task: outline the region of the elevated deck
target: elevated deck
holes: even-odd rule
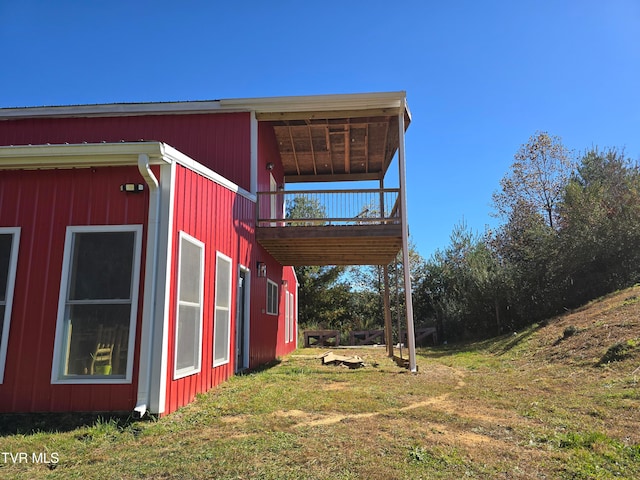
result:
[[[367,189],[363,190],[345,190],[277,192],[259,193],[257,210],[264,213],[258,216],[256,235],[258,242],[283,265],[299,266],[318,265],[388,265],[402,248],[402,228],[398,211],[398,189]],[[283,212],[286,205],[286,215],[270,215],[270,212]]]

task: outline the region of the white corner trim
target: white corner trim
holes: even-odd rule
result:
[[[154,357],[150,393],[149,411],[154,414],[162,414],[166,409],[167,384],[169,363],[168,357],[169,347],[169,328],[170,324],[173,248],[174,217],[175,195],[176,163],[171,162],[161,168],[160,182],[161,196],[161,209],[160,216],[162,225],[167,227],[162,229],[162,234],[159,240],[158,268],[158,287],[156,301],[156,311],[153,344]]]
[[[256,196],[240,187],[236,184],[209,168],[205,166],[183,153],[167,144],[162,144],[164,157],[165,158],[184,166],[225,188],[244,197],[255,202],[256,200]]]

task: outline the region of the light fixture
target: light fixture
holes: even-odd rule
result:
[[[286,288],[288,285],[288,280],[284,279],[283,279],[281,283],[282,283],[282,286]]]
[[[266,169],[270,171],[273,170],[274,166],[274,163],[272,162],[268,162],[266,165]]]
[[[258,261],[257,264],[257,276],[260,277],[266,277],[267,275],[267,267],[266,263]]]
[[[120,191],[130,193],[138,193],[143,191],[144,189],[144,184],[126,183],[120,185]]]

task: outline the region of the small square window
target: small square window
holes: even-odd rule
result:
[[[274,282],[270,280],[267,280],[267,314],[276,315],[278,314],[278,285]]]

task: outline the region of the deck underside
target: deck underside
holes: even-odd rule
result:
[[[256,233],[258,241],[280,264],[294,266],[327,265],[386,265],[391,263],[402,247],[402,230],[400,224],[377,225],[302,226],[272,227],[258,227]]]

